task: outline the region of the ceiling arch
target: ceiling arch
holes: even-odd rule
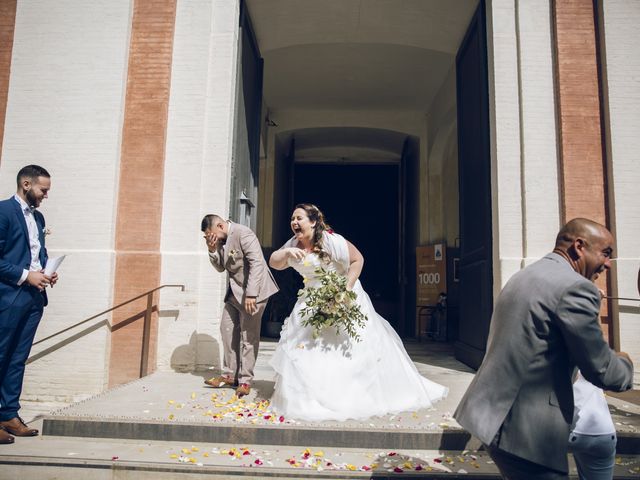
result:
[[[427,111],[442,83],[454,66],[455,55],[479,0],[246,0],[260,52],[264,59],[264,99],[268,109],[385,110]]]
[[[291,138],[295,138],[295,157],[297,162],[379,163],[394,163],[399,160],[406,140],[409,136],[405,133],[386,129],[355,127],[323,127],[319,128],[308,128],[286,131],[278,134],[278,141],[288,144]]]
[[[325,43],[363,43],[399,45],[426,49],[455,55],[479,0],[281,0],[246,0],[262,53],[289,46]]]

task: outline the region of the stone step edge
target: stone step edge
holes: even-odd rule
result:
[[[99,418],[89,419],[85,417],[43,417],[42,435],[53,436],[95,438],[115,438],[131,440],[187,441],[192,442],[295,446],[296,445],[330,445],[338,447],[363,448],[437,450],[465,450],[471,437],[468,433],[461,429],[426,432],[421,430],[385,429],[357,430],[316,427],[312,428],[287,425],[239,425],[217,424],[211,425],[183,422],[161,423],[145,420],[115,420]]]
[[[469,472],[465,473],[428,471],[406,471],[399,473],[379,471],[371,472],[356,471],[352,472],[342,470],[336,471],[319,471],[311,469],[299,469],[295,470],[264,466],[252,468],[238,466],[218,465],[182,465],[165,462],[151,462],[90,459],[86,458],[62,459],[54,457],[9,455],[0,457],[0,465],[5,467],[14,466],[19,468],[21,478],[29,480],[28,467],[45,468],[73,469],[77,471],[86,470],[109,470],[113,472],[147,472],[159,474],[187,474],[196,478],[203,476],[207,478],[229,478],[238,477],[299,479],[306,478],[339,479],[358,478],[395,479],[404,477],[423,478],[443,478],[459,480],[479,480],[498,479],[502,477],[496,472]],[[621,474],[618,469],[614,478],[620,480],[634,480],[638,478],[637,474],[625,472]],[[569,479],[578,480],[577,474],[570,474]]]
[[[363,478],[374,478],[379,479],[408,477],[419,478],[443,478],[459,480],[477,480],[500,479],[500,475],[496,472],[473,472],[466,473],[427,471],[407,471],[399,473],[381,471],[369,472],[360,471],[330,470],[319,471],[312,469],[292,469],[262,466],[258,467],[236,467],[224,465],[183,465],[165,462],[116,461],[89,459],[85,458],[63,459],[52,457],[0,456],[0,465],[6,466],[11,465],[20,467],[22,472],[27,467],[69,468],[78,470],[101,469],[99,470],[146,472],[161,474],[187,474],[191,476],[200,475],[210,477],[216,475],[225,475],[219,478],[240,477],[275,478],[288,478],[292,479],[311,478],[334,479]]]
[[[54,436],[96,438],[114,438],[136,440],[154,440],[227,443],[294,446],[299,445],[332,445],[337,447],[386,449],[447,450],[464,450],[478,448],[479,442],[463,429],[457,428],[429,431],[414,429],[355,429],[320,427],[304,427],[288,425],[243,425],[209,424],[182,422],[162,423],[146,420],[118,420],[84,417],[43,417],[42,435]],[[635,454],[640,451],[640,433],[619,433],[617,450],[619,454]]]

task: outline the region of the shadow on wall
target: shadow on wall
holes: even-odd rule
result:
[[[188,344],[178,346],[172,353],[170,363],[172,369],[176,372],[184,373],[188,372],[207,371],[208,375],[219,371],[221,366],[220,363],[220,346],[218,340],[206,334],[201,334],[194,331],[191,336]]]

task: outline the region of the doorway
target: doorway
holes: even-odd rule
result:
[[[484,115],[487,99],[486,54],[481,36],[485,35],[484,1],[413,0],[317,2],[309,0],[246,0],[264,63],[262,126],[261,190],[258,204],[262,243],[269,249],[279,248],[287,238],[290,212],[297,201],[316,203],[324,211],[330,224],[358,247],[366,257],[362,282],[380,313],[391,322],[402,337],[415,337],[416,246],[434,244],[460,248],[460,294],[465,298],[460,324],[447,330],[460,333],[459,355],[473,365],[484,352],[491,303],[491,245],[491,221],[490,158],[485,135],[489,128],[489,117]],[[395,228],[372,227],[368,213],[377,209],[392,218]],[[378,251],[375,238],[384,232],[390,235],[382,241],[394,246],[393,253]],[[481,222],[483,229],[472,228]]]
[[[356,246],[366,259],[360,279],[377,312],[385,318],[398,330],[399,324],[399,303],[400,287],[398,282],[399,256],[398,165],[328,164],[309,164],[299,163],[294,166],[294,205],[300,203],[313,203],[321,209],[332,228]]]

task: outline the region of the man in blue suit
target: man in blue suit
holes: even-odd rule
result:
[[[43,271],[47,261],[44,232],[45,223],[43,215],[36,209],[47,195],[51,185],[50,175],[43,167],[31,164],[21,169],[17,176],[17,192],[13,197],[0,202],[0,444],[14,443],[14,436],[38,436],[38,430],[27,427],[18,414],[20,407],[19,400],[22,388],[25,366],[47,299],[45,288],[56,283],[58,275],[46,276]]]

